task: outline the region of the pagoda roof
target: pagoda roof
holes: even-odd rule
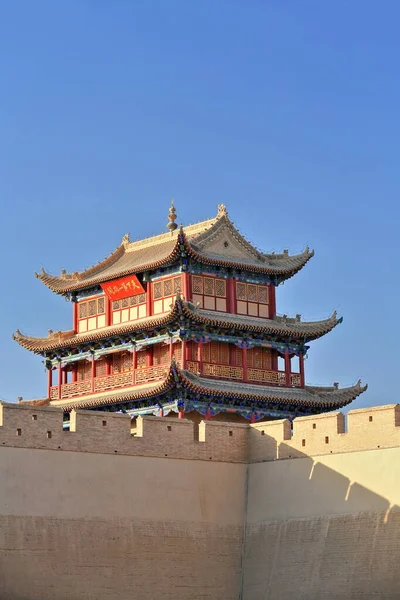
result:
[[[122,324],[110,326],[84,333],[76,333],[72,330],[66,331],[50,332],[47,337],[35,337],[25,335],[18,330],[13,337],[21,346],[37,354],[53,350],[75,346],[111,337],[128,334],[159,327],[170,326],[176,321],[177,327],[182,327],[181,316],[196,324],[224,328],[232,330],[301,339],[306,342],[311,341],[323,336],[339,324],[343,319],[337,317],[336,310],[328,319],[310,322],[302,322],[299,317],[291,318],[278,316],[273,319],[269,319],[239,315],[197,308],[191,302],[185,302],[178,295],[170,311],[162,315],[151,316]]]
[[[53,291],[59,294],[66,294],[98,285],[104,282],[135,273],[153,270],[173,264],[177,261],[182,252],[197,261],[206,264],[262,273],[284,279],[291,277],[305,265],[314,253],[307,248],[302,253],[290,256],[286,250],[281,254],[266,254],[259,251],[244,238],[229,218],[224,205],[219,205],[217,217],[142,240],[130,242],[128,234],[124,236],[120,245],[106,259],[83,271],[70,273],[63,271],[60,276],[50,275],[43,270],[35,276]]]
[[[66,412],[75,409],[88,409],[127,402],[151,399],[175,390],[179,398],[183,389],[198,396],[217,397],[221,399],[242,400],[256,406],[263,403],[282,404],[332,410],[347,405],[367,389],[366,385],[362,386],[360,380],[356,385],[340,389],[336,386],[328,387],[307,386],[303,388],[291,388],[267,386],[204,378],[182,369],[172,360],[169,371],[164,380],[157,383],[149,383],[119,390],[88,395],[73,400],[69,399],[48,401],[49,405],[63,407]]]

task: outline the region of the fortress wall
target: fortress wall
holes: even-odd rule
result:
[[[186,599],[193,598],[225,600],[238,598],[241,578],[241,557],[245,503],[245,465],[225,462],[125,455],[85,451],[37,449],[1,445],[0,451],[0,599],[5,600],[37,600],[47,598],[62,600],[123,600]],[[111,437],[116,436],[125,419],[116,418],[110,428]],[[29,425],[28,412],[24,411],[26,430]],[[35,434],[43,445],[42,432],[38,430]],[[73,431],[64,435],[77,440]],[[99,445],[102,440],[93,434]],[[184,423],[180,430],[188,430]]]
[[[249,443],[249,462],[301,457],[305,454],[314,456],[318,455],[366,450],[378,448],[388,448],[400,445],[400,405],[387,405],[349,411],[348,416],[348,430],[345,434],[345,419],[342,413],[336,412],[296,418],[293,423],[293,436],[291,432],[290,423],[286,420],[257,423],[250,426]]]
[[[297,459],[271,461],[249,465],[249,473],[243,593],[244,600],[289,600],[371,599],[394,599],[400,597],[400,576],[398,568],[400,561],[400,447],[310,457],[305,454]],[[280,448],[283,454],[290,451],[281,447],[287,442],[282,442]]]
[[[102,600],[214,599],[270,600],[370,599],[393,599],[400,597],[400,543],[400,412],[396,405],[350,411],[347,432],[341,412],[295,419],[293,426],[286,420],[247,425],[207,421],[199,423],[198,436],[191,420],[154,417],[138,418],[134,435],[127,415],[82,410],[71,414],[71,431],[62,431],[62,410],[0,403],[0,598],[6,600],[33,600],[52,597],[57,600],[93,599]]]

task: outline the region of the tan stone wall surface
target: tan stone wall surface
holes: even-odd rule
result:
[[[236,599],[239,593],[244,503],[245,465],[236,464],[124,456],[116,456],[67,451],[63,452],[3,447],[0,456],[0,546],[2,553],[0,561],[0,599],[5,600],[31,600],[50,598],[66,600],[85,599],[129,599],[187,598]]]
[[[243,595],[244,600],[264,600],[375,599],[399,599],[400,593],[400,447],[339,454],[251,464],[249,468]]]

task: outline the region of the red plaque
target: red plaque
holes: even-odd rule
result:
[[[101,284],[101,287],[109,298],[113,301],[140,294],[145,292],[144,288],[140,283],[136,275],[131,275],[122,278]]]

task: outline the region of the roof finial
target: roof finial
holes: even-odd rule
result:
[[[174,201],[172,198],[171,203],[169,210],[168,217],[169,220],[166,226],[170,231],[172,234],[177,228],[177,224],[175,223],[176,217],[177,219],[176,210],[174,205]]]
[[[228,214],[227,209],[225,205],[223,204],[219,204],[218,207],[218,215],[219,217],[226,216],[227,218]]]

